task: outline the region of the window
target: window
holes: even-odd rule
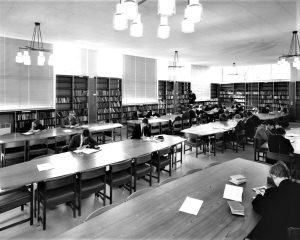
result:
[[[123,91],[123,104],[136,104],[157,103],[157,64],[155,59],[139,57],[134,56],[124,55],[124,62],[122,87]]]

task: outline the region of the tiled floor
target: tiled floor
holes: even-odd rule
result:
[[[63,204],[55,208],[47,211],[47,230],[43,231],[41,226],[39,226],[35,220],[34,225],[30,226],[28,222],[3,231],[0,233],[0,239],[51,239],[64,232],[76,226],[81,223],[89,213],[102,206],[102,201],[94,196],[92,196],[83,200],[82,207],[82,216],[80,217],[73,218],[71,208]],[[237,153],[232,150],[227,150],[223,153],[219,152],[218,151],[216,157],[202,154],[195,158],[195,151],[191,152],[190,151],[183,155],[183,165],[178,164],[177,170],[173,170],[172,177],[181,177],[189,170],[197,168],[204,168],[214,162],[224,162],[239,157],[252,160],[253,158],[253,148],[251,145],[247,145],[245,151],[241,150]],[[7,223],[8,219],[14,221],[28,215],[28,207],[25,207],[25,212],[21,212],[19,208],[4,214],[1,214],[0,219],[0,225]],[[123,202],[129,195],[127,191],[121,188],[113,190],[114,202]],[[138,181],[137,189],[148,187],[148,183],[142,180]],[[167,172],[162,172],[162,181],[169,177]],[[154,186],[158,185],[155,178],[154,180]],[[122,135],[125,136],[125,128]]]

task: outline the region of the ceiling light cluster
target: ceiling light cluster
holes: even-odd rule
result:
[[[298,36],[297,31],[292,31],[293,34],[291,42],[290,47],[288,54],[280,56],[278,62],[279,65],[286,64],[288,64],[288,59],[293,59],[293,67],[298,68],[296,69],[300,70],[300,59],[299,61],[300,53],[300,47],[299,40]]]
[[[113,21],[113,25],[114,29],[119,31],[126,30],[130,25],[130,35],[134,37],[139,37],[143,36],[143,24],[141,20],[141,16],[138,11],[138,6],[147,0],[142,0],[138,2],[135,0],[121,0],[116,6],[116,11],[114,15]],[[160,23],[157,30],[157,36],[162,39],[167,39],[170,34],[170,27],[168,24],[168,17],[175,15],[176,11],[176,7],[175,0],[158,0],[158,14],[160,17]],[[200,5],[199,0],[189,0],[186,8],[184,14],[184,18],[181,25],[182,32],[186,33],[190,33],[194,32],[194,25],[201,20],[202,13],[203,9],[201,3]],[[130,22],[130,24],[127,23]]]
[[[53,56],[50,51],[52,50],[44,49],[40,27],[40,23],[39,22],[35,22],[34,33],[33,31],[32,39],[30,45],[30,46],[19,47],[19,49],[17,53],[16,59],[15,59],[17,63],[22,63],[25,65],[31,65],[31,59],[30,54],[29,56],[30,51],[38,51],[39,53],[38,57],[37,58],[37,63],[39,66],[43,66],[45,62],[45,58],[44,53],[50,53],[50,55],[48,61],[48,65],[52,66],[54,61]]]

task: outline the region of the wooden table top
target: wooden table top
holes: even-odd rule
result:
[[[101,145],[101,151],[90,154],[78,154],[71,152],[62,153],[44,157],[39,159],[17,164],[2,168],[0,168],[0,189],[15,187],[36,182],[79,172],[99,167],[107,166],[110,164],[137,157],[141,155],[153,152],[185,141],[186,140],[180,137],[163,135],[165,140],[162,142],[155,142],[149,141],[128,139],[128,140]],[[50,163],[55,167],[53,169],[39,172],[36,165]]]
[[[286,136],[284,136],[290,140],[292,145],[294,149],[294,153],[299,155],[300,153],[300,126],[298,127],[293,128],[288,128],[286,131]],[[266,142],[260,147],[268,149],[268,143]]]
[[[164,115],[160,116],[161,119],[165,119],[173,122],[177,116],[182,116],[182,114],[171,114],[169,115]]]
[[[200,136],[204,136],[216,134],[228,131],[232,129],[236,126],[237,122],[238,121],[233,120],[230,120],[226,121],[220,121],[212,122],[205,124],[199,124],[201,125],[191,127],[181,131],[182,132],[187,134],[191,134]]]
[[[251,204],[252,198],[255,194],[251,188],[259,186],[266,185],[269,166],[260,163],[238,158],[183,177],[158,187],[129,201],[125,202],[106,212],[58,236],[57,239],[203,239],[207,240],[214,239],[244,239],[254,227],[260,219],[259,215],[254,212]],[[244,189],[243,198],[243,204],[245,208],[245,217],[235,216],[231,214],[227,201],[222,198],[225,184],[228,184],[229,176],[236,174],[241,174],[247,177],[247,182],[242,185]],[[204,202],[197,216],[192,215],[178,211],[187,196],[203,200]]]
[[[264,121],[267,120],[273,120],[279,118],[279,117],[288,116],[288,114],[286,114],[275,112],[271,112],[273,113],[259,113],[255,114],[256,116],[260,118],[260,120]]]
[[[161,123],[170,121],[168,119],[158,118],[149,118],[148,120],[149,124],[156,123]],[[142,119],[137,119],[139,120],[129,120],[127,121],[127,125],[130,124],[128,125],[133,125],[142,123]]]
[[[61,136],[72,135],[77,134],[82,132],[82,129],[87,128],[89,129],[91,133],[96,132],[104,131],[108,131],[117,128],[122,127],[122,125],[118,123],[112,123],[108,124],[89,124],[83,125],[79,127],[73,128],[59,128],[61,127],[41,131],[30,135],[25,135],[20,133],[16,133],[8,134],[0,136],[0,144],[17,141],[24,141],[40,139],[51,138]]]

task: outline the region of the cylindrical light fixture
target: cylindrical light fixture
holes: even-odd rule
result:
[[[48,65],[51,66],[55,65],[54,64],[54,57],[52,53],[49,57],[48,61]]]
[[[160,20],[160,24],[158,28],[157,34],[158,38],[165,39],[167,39],[169,37],[170,31],[170,27],[168,25],[168,17],[166,16],[161,16]]]
[[[187,7],[185,10],[184,18],[181,24],[181,28],[182,32],[186,33],[190,33],[194,32],[194,22],[187,17]]]
[[[139,13],[137,17],[131,24],[130,29],[130,36],[135,37],[141,37],[143,34],[143,25],[141,21],[141,16]]]
[[[123,5],[120,3],[119,2],[116,6],[116,13],[114,15],[113,21],[113,25],[114,29],[120,31],[124,30],[128,28],[128,22],[124,15],[123,10]]]
[[[294,57],[293,63],[293,67],[297,68],[298,66],[299,65],[300,65],[299,57]]]
[[[131,20],[133,20],[137,18],[138,10],[138,6],[136,2],[136,0],[124,0],[123,4],[122,2],[123,8],[123,13],[126,19]]]
[[[187,13],[186,17],[191,20],[191,21],[195,23],[200,22],[202,15],[203,9],[202,4],[199,3],[199,0],[190,0],[190,4],[187,7]]]
[[[17,53],[17,55],[15,59],[16,61],[16,63],[23,63],[24,62],[23,57],[23,55],[21,51],[19,50]]]
[[[158,14],[162,16],[170,16],[175,15],[176,11],[176,7],[175,0],[158,0]]]
[[[23,57],[24,61],[24,65],[31,65],[31,59],[29,54],[28,51],[24,51]]]
[[[38,60],[37,62],[39,66],[43,66],[45,62],[45,57],[43,52],[41,51],[39,51]]]

